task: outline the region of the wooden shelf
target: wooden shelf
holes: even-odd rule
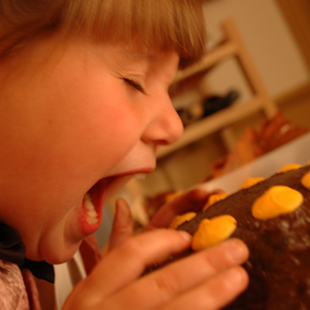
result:
[[[271,118],[277,113],[278,109],[276,103],[271,100],[256,69],[238,32],[232,20],[228,19],[222,25],[224,35],[224,39],[222,43],[204,56],[200,62],[182,71],[179,71],[175,79],[174,83],[178,83],[188,78],[211,68],[230,57],[234,57],[240,66],[253,93],[253,97],[246,102],[227,108],[194,123],[186,127],[182,138],[174,144],[161,147],[157,157],[161,158],[194,142],[214,132],[224,129],[233,124],[259,111],[263,111],[267,118]]]
[[[244,102],[241,106],[232,106],[222,110],[208,117],[198,121],[190,125],[185,129],[184,134],[180,140],[175,143],[161,148],[157,156],[159,158],[163,157],[192,143],[206,136],[223,128],[223,125],[228,126],[244,118],[261,110],[262,108],[262,103],[260,99],[256,97],[252,99],[248,102]]]
[[[230,42],[225,42],[214,50],[213,50],[209,52],[202,58],[200,62],[182,71],[179,71],[176,77],[174,82],[176,83],[202,71],[210,68],[217,64],[217,63],[235,55],[237,51],[237,49],[235,45]]]

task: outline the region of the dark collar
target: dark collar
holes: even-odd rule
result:
[[[34,276],[40,279],[43,279],[49,282],[54,283],[54,269],[52,265],[44,261],[33,261],[26,259],[25,254],[25,246],[23,242],[21,237],[17,231],[11,227],[5,224],[0,222],[0,259],[6,261],[16,264],[21,268],[19,269],[27,268],[32,272]]]

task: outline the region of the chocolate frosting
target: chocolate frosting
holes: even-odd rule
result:
[[[249,260],[243,265],[250,275],[250,284],[247,290],[225,309],[277,310],[288,309],[301,310],[310,308],[310,191],[301,184],[301,177],[310,170],[310,165],[299,169],[277,174],[247,189],[241,190],[214,204],[207,210],[198,214],[195,218],[181,225],[177,228],[193,234],[203,218],[211,218],[224,214],[231,214],[237,221],[237,228],[231,237],[241,238],[251,250]],[[273,185],[285,185],[298,191],[305,197],[302,205],[292,213],[286,214],[273,219],[265,220],[259,220],[254,218],[251,213],[252,203]]]

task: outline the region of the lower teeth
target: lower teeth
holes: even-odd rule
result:
[[[94,224],[98,222],[98,215],[91,200],[89,193],[88,192],[85,196],[84,203],[87,210],[87,222],[90,224]]]
[[[87,217],[87,222],[90,224],[96,224],[98,222],[98,218],[93,218]]]

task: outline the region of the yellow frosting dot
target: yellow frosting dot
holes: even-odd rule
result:
[[[172,221],[169,227],[169,228],[174,229],[175,229],[179,226],[185,222],[190,220],[196,216],[196,213],[194,212],[187,212],[189,213],[184,213],[186,214],[176,216]]]
[[[192,248],[195,252],[212,246],[217,244],[225,240],[232,235],[236,228],[237,224],[235,218],[229,215],[222,215],[212,218],[214,219],[205,219],[201,221],[198,228],[193,237]]]
[[[297,191],[286,186],[273,186],[263,195],[256,200],[253,205],[252,210],[252,214],[255,218],[263,220],[271,219],[280,215],[292,212],[296,209],[302,204],[303,200],[302,194]]]
[[[249,188],[250,187],[266,179],[263,177],[257,177],[255,178],[247,178],[246,180],[240,188],[241,189]]]
[[[308,172],[302,177],[301,182],[302,184],[305,188],[310,189],[310,172]]]
[[[296,164],[288,164],[286,165],[279,170],[278,169],[277,173],[286,172],[292,170],[298,169],[302,167],[302,165]]]
[[[228,195],[227,193],[222,193],[218,194],[214,194],[210,196],[207,202],[204,206],[202,210],[204,211],[208,209],[210,206],[219,201],[224,199],[229,196]]]

